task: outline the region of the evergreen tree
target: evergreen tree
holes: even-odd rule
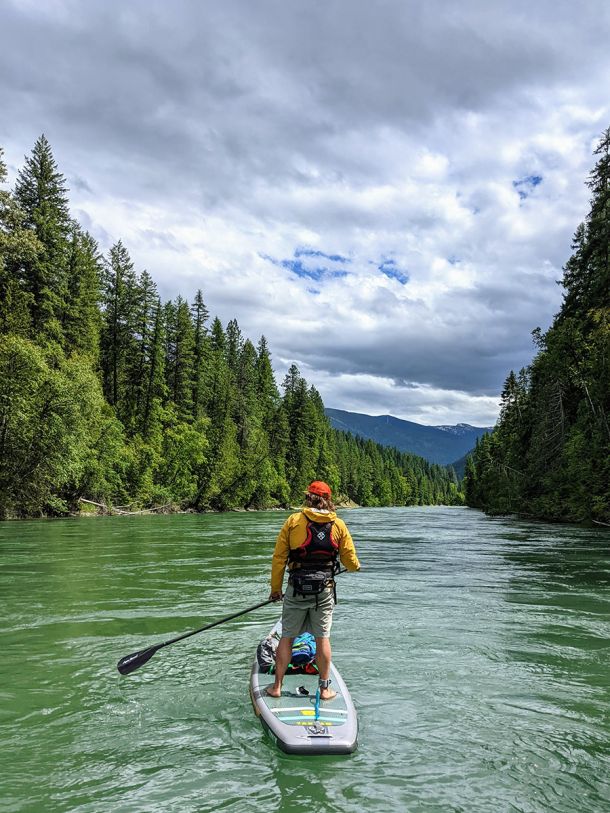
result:
[[[199,418],[205,413],[206,397],[205,387],[206,383],[206,369],[209,365],[209,342],[207,336],[208,331],[206,323],[209,317],[209,312],[203,300],[202,290],[198,290],[191,307],[193,323],[193,392],[192,396],[194,417]]]
[[[264,420],[268,429],[269,427],[268,420],[273,417],[274,412],[278,408],[280,399],[272,368],[270,351],[265,336],[261,336],[257,348],[256,373],[256,384],[257,398],[260,405]]]
[[[201,508],[207,505],[216,508],[227,507],[226,491],[239,475],[239,448],[236,441],[236,428],[231,417],[232,393],[232,383],[227,361],[227,339],[220,320],[216,317],[212,323],[210,337],[210,358],[209,373],[207,377],[209,387],[206,410],[209,420],[208,437],[208,454],[200,469],[194,507]]]
[[[286,450],[286,471],[290,492],[290,497],[293,502],[298,502],[309,480],[314,479],[309,477],[313,467],[314,450],[308,447],[307,436],[309,428],[305,425],[309,415],[306,409],[307,393],[307,386],[296,364],[292,364],[285,377],[282,385],[284,392],[283,404],[288,426],[288,444]]]
[[[27,337],[31,331],[31,322],[30,311],[34,297],[25,289],[23,267],[34,265],[43,248],[32,230],[26,227],[26,215],[14,197],[8,191],[0,189],[0,333],[12,333]],[[0,148],[0,185],[6,182],[6,166],[3,160],[3,152]]]
[[[168,303],[165,313],[166,325],[166,377],[169,396],[175,406],[180,420],[187,421],[192,420],[193,410],[194,350],[194,330],[188,303],[179,296],[174,303]]]
[[[84,353],[90,356],[93,361],[98,357],[101,326],[100,304],[101,294],[101,284],[103,269],[102,260],[96,241],[87,233],[83,233],[77,224],[73,224],[68,259],[68,277],[66,305],[63,316],[63,329],[67,351]]]
[[[123,390],[123,405],[121,411],[122,420],[129,434],[144,433],[150,430],[151,390],[151,381],[155,376],[159,377],[159,371],[164,359],[154,355],[163,349],[159,344],[155,344],[155,331],[159,342],[162,324],[157,324],[159,301],[156,285],[147,271],[143,271],[131,284],[129,309],[130,314],[126,324],[129,330],[128,343],[129,349],[125,363]]]
[[[243,345],[243,336],[236,320],[234,319],[228,323],[226,331],[226,359],[228,368],[234,380],[237,378],[239,362]]]
[[[230,402],[231,406],[229,427],[229,434],[235,438],[238,460],[235,465],[233,479],[225,485],[223,495],[226,505],[249,506],[253,501],[261,471],[267,456],[267,438],[262,428],[259,404],[257,399],[256,350],[250,341],[246,340],[241,346],[236,373],[232,378]],[[256,500],[260,499],[260,493]]]
[[[161,302],[157,298],[152,315],[152,330],[149,348],[145,359],[144,370],[145,377],[144,382],[145,386],[143,404],[141,416],[141,431],[144,437],[148,439],[155,436],[160,431],[162,406],[165,400],[167,392],[165,381],[165,328]]]
[[[42,248],[30,262],[23,263],[21,271],[26,290],[32,295],[32,334],[37,340],[64,341],[61,326],[67,298],[67,270],[69,251],[69,237],[71,226],[68,209],[67,189],[63,175],[59,172],[47,139],[42,135],[36,142],[30,156],[26,158],[25,166],[19,173],[14,195],[25,214],[25,225],[33,230],[41,244]]]
[[[103,324],[101,338],[101,362],[104,390],[105,395],[111,405],[115,407],[118,417],[122,420],[128,418],[130,411],[129,406],[126,402],[126,387],[128,364],[135,346],[134,339],[137,312],[138,288],[133,263],[126,248],[120,240],[110,250],[108,258],[105,263],[103,301],[104,305]]]

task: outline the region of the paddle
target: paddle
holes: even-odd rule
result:
[[[214,627],[273,602],[272,598],[240,611],[195,630],[161,643],[125,656],[118,661],[117,668],[122,675],[126,675],[136,670],[149,661],[158,650],[177,642]]]

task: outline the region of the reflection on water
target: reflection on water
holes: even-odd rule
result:
[[[4,614],[1,637],[0,681],[2,740],[0,811],[141,812],[252,811],[376,811],[486,811],[610,811],[610,680],[610,561],[607,532],[486,517],[469,509],[410,509],[362,509],[345,513],[363,564],[362,573],[341,577],[333,641],[334,657],[354,696],[360,719],[360,748],[352,757],[296,758],[282,754],[264,735],[247,699],[248,670],[257,642],[275,620],[277,608],[270,606],[163,650],[133,675],[121,678],[114,667],[119,657],[266,599],[273,541],[284,516],[281,512],[94,519],[0,524],[0,585]]]

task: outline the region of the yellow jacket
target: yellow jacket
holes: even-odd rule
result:
[[[279,533],[276,543],[272,561],[271,586],[271,593],[281,592],[285,570],[290,550],[300,547],[305,541],[308,520],[318,523],[334,522],[333,531],[333,539],[339,546],[339,557],[342,565],[350,571],[356,571],[360,569],[360,565],[351,536],[343,520],[337,517],[335,512],[330,511],[319,511],[309,508],[304,508],[300,511],[293,514],[287,519]]]

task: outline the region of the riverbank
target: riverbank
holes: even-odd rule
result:
[[[127,517],[153,515],[198,514],[251,513],[272,511],[283,512],[300,510],[301,505],[287,506],[272,506],[255,508],[251,507],[233,507],[225,509],[218,509],[208,508],[198,511],[194,509],[183,509],[179,505],[172,503],[144,508],[136,508],[136,504],[121,506],[108,505],[86,499],[79,499],[80,510],[74,511],[57,512],[46,514],[42,513],[35,516],[21,515],[9,515],[4,517],[4,521],[15,521],[39,519],[91,518],[112,516],[117,517]],[[340,510],[361,508],[362,507],[349,498],[343,498],[336,503],[336,508]]]

